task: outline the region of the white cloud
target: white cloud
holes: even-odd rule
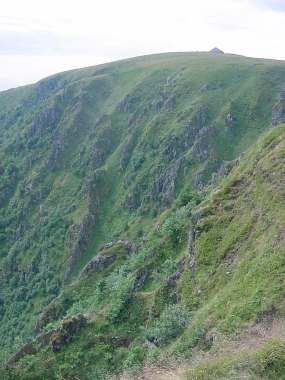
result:
[[[124,57],[163,51],[175,51],[208,50],[216,45],[228,52],[252,56],[285,59],[285,46],[283,40],[285,24],[284,0],[191,0],[146,0],[142,1],[126,0],[51,0],[47,2],[36,0],[10,0],[1,4],[0,23],[0,72],[5,75],[4,79],[0,77],[0,88],[7,88],[7,83],[20,84],[39,79],[43,76],[65,69]]]

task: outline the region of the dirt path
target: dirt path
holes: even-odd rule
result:
[[[209,352],[198,351],[194,353],[190,360],[181,364],[177,364],[172,367],[175,369],[157,368],[144,368],[143,373],[135,379],[142,380],[186,380],[186,373],[190,371],[198,365],[207,362],[213,362],[227,356],[233,355],[236,353],[248,352],[248,353],[257,351],[269,340],[275,338],[285,340],[285,320],[281,319],[276,319],[272,316],[269,316],[262,321],[248,328],[238,335],[234,337],[228,338],[211,331],[212,336],[215,336],[213,346]],[[125,375],[116,380],[134,380],[134,376],[129,376]]]

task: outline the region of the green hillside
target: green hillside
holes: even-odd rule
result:
[[[277,125],[285,121],[285,64],[281,62],[207,53],[173,53],[142,57],[59,74],[29,86],[0,93],[0,329],[2,377],[12,379],[103,379],[112,374],[131,371],[132,375],[144,365],[192,355],[193,350],[211,350],[215,330],[228,337],[269,314],[282,319],[284,263],[284,127]]]

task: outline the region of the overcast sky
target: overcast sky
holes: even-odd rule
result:
[[[281,59],[285,60],[285,0],[107,0],[2,0],[0,11],[0,90],[36,81],[48,75],[72,68],[81,67],[128,57],[157,52],[178,51],[206,51],[216,46],[227,52],[251,56]]]

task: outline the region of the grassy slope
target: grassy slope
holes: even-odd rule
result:
[[[118,238],[130,239],[137,247],[138,253],[125,262],[124,256],[119,258],[110,272],[101,274],[111,291],[104,293],[98,276],[68,286],[57,302],[61,305],[62,299],[66,299],[67,305],[59,315],[87,312],[91,315],[86,334],[91,336],[120,333],[141,345],[144,334],[136,331],[148,318],[149,309],[157,317],[166,304],[174,302],[179,294],[189,309],[198,308],[204,316],[210,306],[206,302],[215,283],[221,288],[228,280],[228,274],[219,266],[209,285],[204,285],[207,272],[218,265],[219,260],[207,255],[209,242],[206,235],[201,237],[197,262],[206,268],[197,273],[196,283],[187,280],[187,270],[179,286],[164,290],[163,282],[177,270],[177,264],[187,252],[186,238],[190,215],[195,204],[201,201],[207,190],[200,191],[223,161],[234,159],[254,141],[270,123],[271,111],[281,87],[285,69],[283,63],[232,56],[214,56],[206,54],[166,54],[135,59],[61,74],[29,87],[2,93],[0,97],[1,110],[1,208],[0,241],[2,277],[1,334],[7,338],[2,353],[3,357],[31,336],[39,314],[64,288],[64,280],[70,282],[95,253],[100,244]],[[76,348],[76,356],[84,355],[87,365],[99,355],[103,371],[120,367],[120,363],[126,359],[129,349],[114,349],[114,345],[104,342],[101,355],[95,349],[91,358],[74,343],[66,352],[57,356],[63,372],[75,359],[72,350]],[[216,239],[222,257],[238,240],[227,225],[232,216],[221,215],[220,231],[211,231],[215,238],[223,228],[229,228],[228,241]],[[217,323],[224,332],[239,326],[241,322],[228,317],[219,322],[220,302],[213,302],[213,324]],[[253,233],[254,219],[241,212],[246,226],[233,225],[233,230],[242,234]],[[147,278],[140,293],[132,294],[133,284],[148,263]],[[95,311],[105,309],[102,323],[93,317]],[[184,350],[183,336],[173,351]],[[264,289],[256,290],[259,301]],[[221,300],[230,296],[221,290]],[[241,321],[246,321],[240,304]],[[230,113],[233,119],[230,123],[225,120]],[[186,345],[192,343],[185,332]],[[178,205],[188,204],[177,212]],[[154,177],[159,188],[152,186]],[[234,278],[229,285],[237,287]],[[246,310],[248,321],[253,316]],[[177,170],[179,159],[183,163]],[[86,338],[84,333],[81,338],[83,343]],[[59,370],[57,363],[52,370]]]
[[[190,299],[197,298],[208,306],[200,312],[207,318],[207,326],[213,325],[225,331],[230,331],[241,325],[241,321],[252,320],[253,316],[258,317],[257,310],[261,317],[265,312],[282,310],[284,293],[282,279],[284,275],[284,225],[285,219],[283,203],[284,196],[284,126],[271,132],[246,154],[238,168],[228,177],[224,181],[221,188],[212,195],[210,207],[205,206],[204,215],[196,224],[197,234],[195,246],[196,262],[195,277],[193,283],[188,282],[187,286],[191,287],[191,294],[186,294]],[[228,302],[232,302],[234,306],[225,308]],[[222,316],[222,322],[218,321]]]
[[[91,275],[86,280],[75,283],[70,290],[80,300],[71,307],[70,315],[82,310],[89,313],[89,323],[60,353],[53,353],[49,347],[34,356],[27,356],[17,364],[17,377],[25,379],[54,377],[56,373],[69,378],[76,376],[83,379],[101,378],[107,369],[119,369],[123,363],[139,365],[142,359],[163,361],[181,355],[191,356],[193,348],[209,352],[208,357],[193,369],[184,371],[178,378],[200,379],[225,378],[245,375],[249,378],[279,378],[284,372],[284,341],[280,332],[254,352],[254,346],[246,351],[247,346],[238,352],[227,350],[220,356],[216,355],[217,346],[226,345],[221,337],[235,338],[235,334],[246,328],[264,323],[269,325],[274,320],[283,320],[284,288],[281,280],[284,276],[284,186],[285,126],[281,126],[266,134],[244,157],[236,168],[194,213],[192,219],[199,213],[196,229],[195,252],[196,261],[194,273],[186,269],[175,287],[176,297],[192,311],[192,321],[180,336],[152,347],[145,344],[145,334],[140,326],[153,323],[157,316],[156,311],[160,302],[162,309],[169,301],[169,290],[157,277],[152,279],[159,287],[150,293],[150,284],[132,294],[121,310],[119,319],[112,313],[123,288],[121,281],[120,288],[107,289],[103,302],[94,287],[101,277]],[[126,350],[124,342],[116,348],[105,341],[115,334],[121,340],[129,340]],[[128,261],[123,273],[133,275],[132,264],[138,269],[139,256]],[[160,243],[164,242],[163,252],[170,243],[162,230],[160,234]],[[144,256],[145,263],[152,263],[153,257]],[[103,273],[107,283],[112,274]],[[156,299],[155,304],[149,300],[151,293]],[[181,229],[188,225],[185,218]],[[245,332],[243,339],[249,341]],[[182,241],[181,252],[185,252]],[[99,337],[104,335],[105,342]],[[214,357],[210,361],[212,350]],[[187,251],[185,258],[189,259]]]

